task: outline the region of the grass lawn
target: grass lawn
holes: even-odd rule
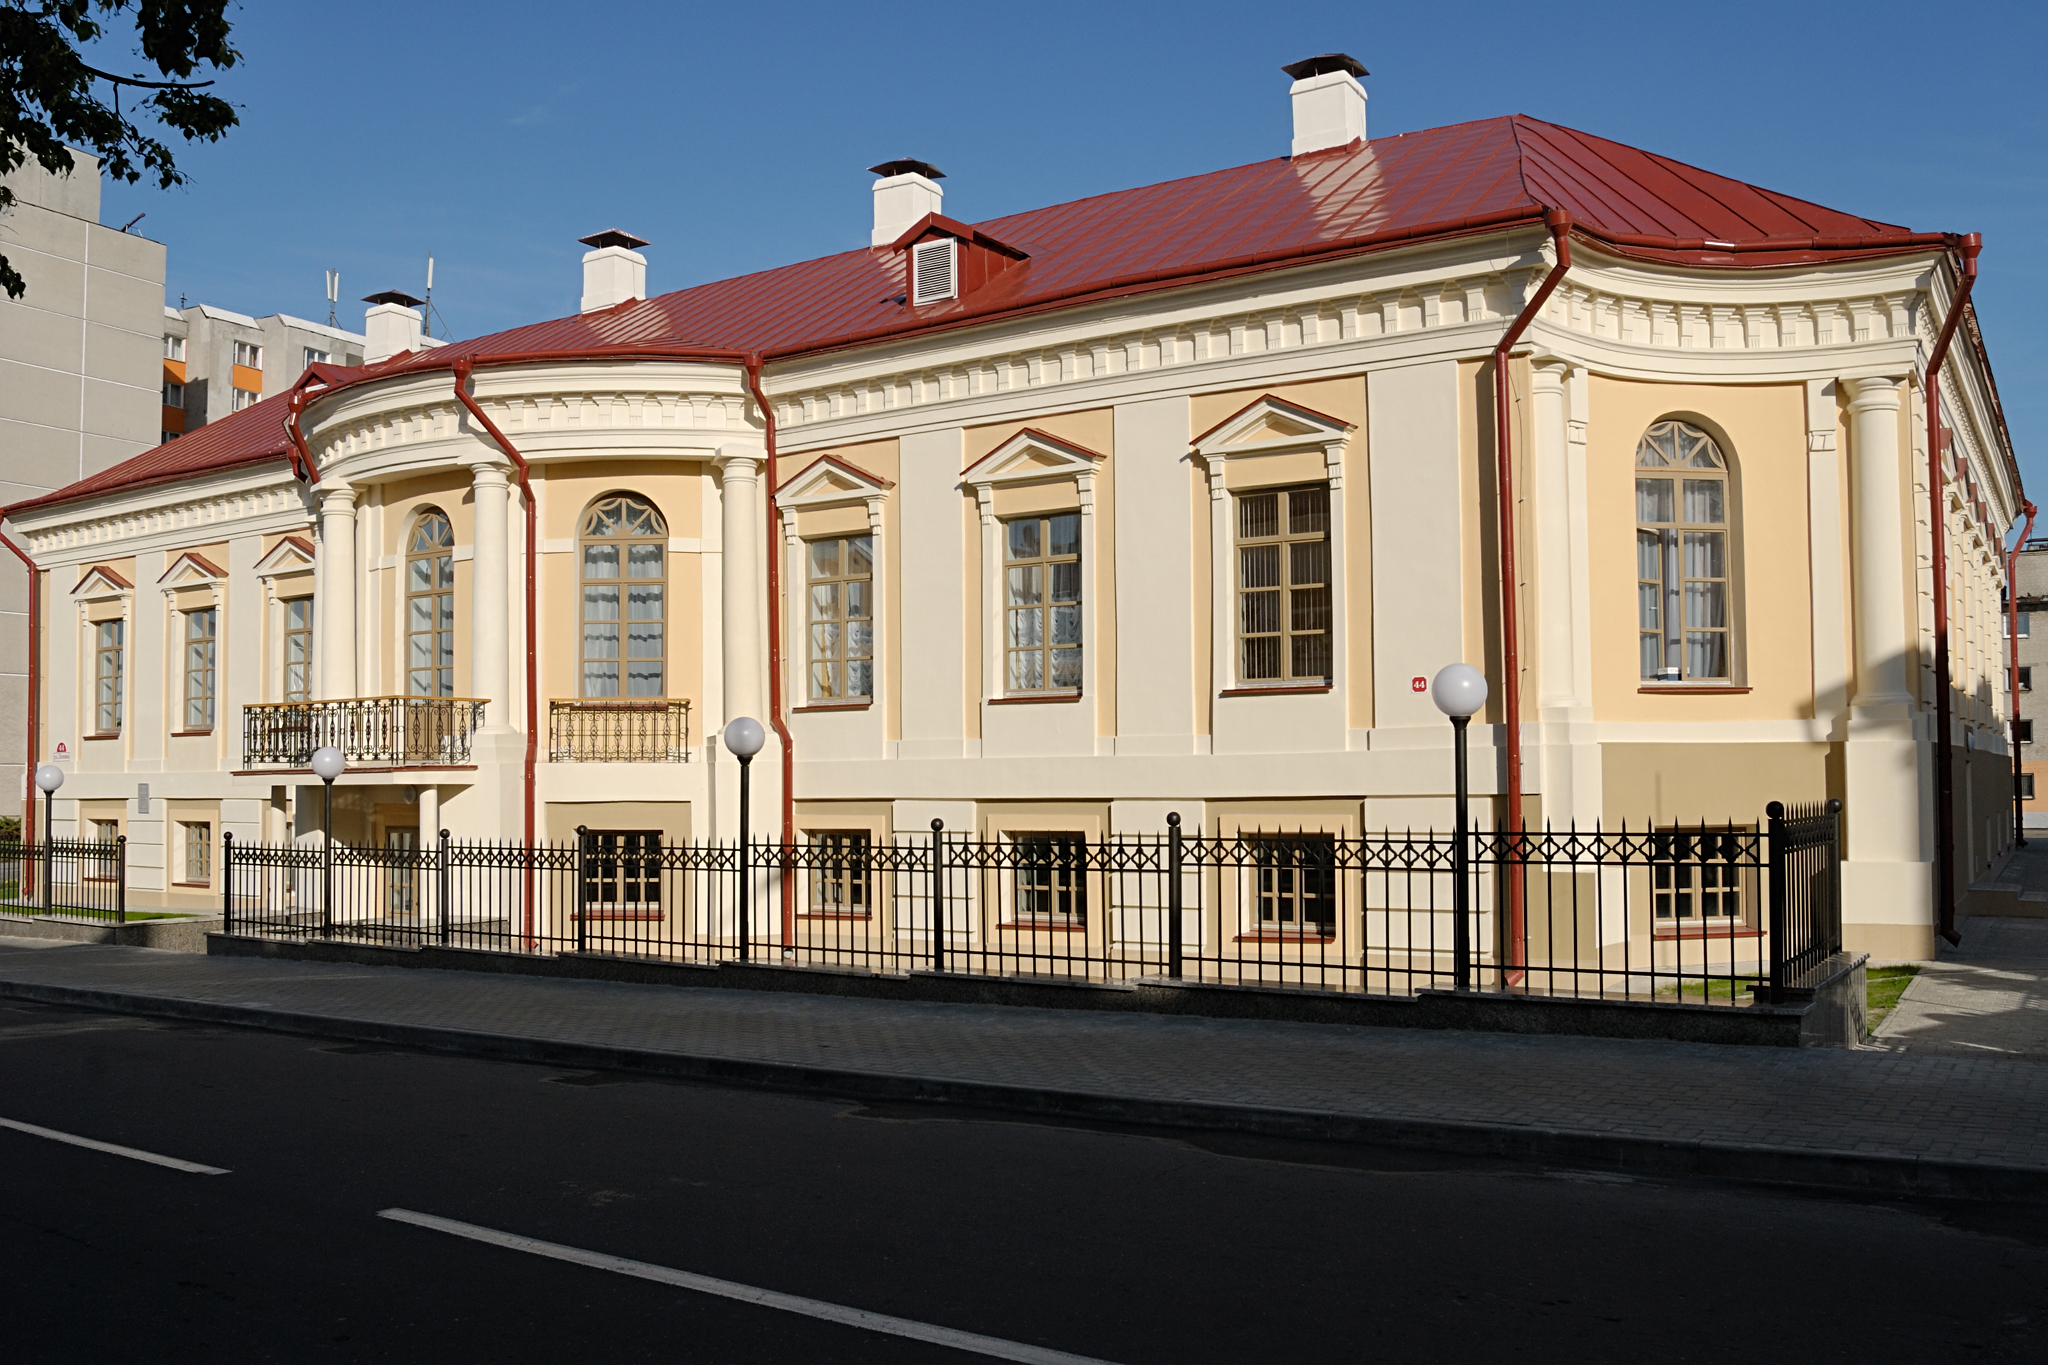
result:
[[[1867,1027],[1872,1035],[1898,1003],[1909,983],[1922,969],[1917,965],[1893,966],[1867,969]]]
[[[1753,980],[1716,978],[1707,980],[1689,980],[1660,988],[1656,995],[1660,999],[1713,1002],[1744,1003],[1753,1000]]]

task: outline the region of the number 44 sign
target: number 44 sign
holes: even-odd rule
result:
[[[1426,678],[1421,676],[1412,677],[1411,684],[1411,691],[1418,693],[1422,693],[1428,691],[1428,682]]]

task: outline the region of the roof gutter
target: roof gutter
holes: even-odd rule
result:
[[[769,720],[781,744],[781,842],[786,851],[794,846],[793,781],[793,742],[785,721],[785,699],[783,694],[781,562],[779,512],[776,490],[776,418],[761,385],[761,356],[752,353],[745,362],[748,387],[762,413],[765,426],[764,482],[767,490],[767,603],[769,654]],[[780,898],[782,947],[793,948],[795,923],[794,869],[786,852],[781,861]]]
[[[2031,537],[2037,509],[2029,500],[2024,505],[2025,524],[2020,536],[2009,549],[2006,559],[2006,591],[2008,607],[2007,637],[2009,656],[2009,694],[2010,746],[2013,774],[2014,847],[2025,847],[2021,752],[2018,643],[2017,621],[2019,596],[2016,575],[2016,558]]]
[[[38,748],[40,679],[40,644],[42,584],[38,567],[30,556],[9,537],[0,533],[0,542],[24,564],[28,573],[27,644],[26,672],[27,676],[27,734],[24,757],[23,843],[34,843],[35,772]],[[11,509],[0,507],[0,521],[4,521]],[[45,799],[55,801],[53,794]]]
[[[1932,584],[1934,601],[1937,813],[1936,899],[1940,935],[1953,946],[1961,941],[1955,922],[1955,848],[1953,795],[1952,705],[1950,676],[1946,530],[1947,526],[1946,485],[1940,418],[1940,371],[1975,285],[1982,236],[1972,232],[1961,238],[1961,281],[1926,367],[1926,400]]]
[[[1544,225],[1551,230],[1557,261],[1493,350],[1493,373],[1497,467],[1497,526],[1502,634],[1502,710],[1505,747],[1506,821],[1511,837],[1523,829],[1521,762],[1521,698],[1517,600],[1519,588],[1515,545],[1511,407],[1508,376],[1510,352],[1572,266],[1569,237],[1573,222],[1565,211],[1545,210]],[[1518,972],[1526,958],[1525,889],[1518,860],[1510,860],[1507,965]]]
[[[537,755],[537,612],[536,505],[529,478],[530,469],[523,456],[469,394],[473,361],[465,357],[454,361],[454,394],[475,420],[514,463],[524,505],[525,558],[524,573],[526,739],[522,769],[524,843],[529,850],[533,847],[535,831],[535,774]],[[532,869],[529,865],[523,936],[532,941],[534,932],[531,884]]]

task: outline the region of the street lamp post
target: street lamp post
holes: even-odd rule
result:
[[[340,749],[326,745],[315,751],[311,759],[312,770],[324,783],[325,791],[322,846],[323,850],[321,907],[323,937],[332,937],[333,922],[331,900],[332,896],[333,796],[333,783],[346,770],[346,757]]]
[[[1467,736],[1470,717],[1484,706],[1489,691],[1484,675],[1477,669],[1461,662],[1440,669],[1431,686],[1432,701],[1452,722],[1454,733],[1455,800],[1453,864],[1454,960],[1454,987],[1459,993],[1471,990],[1469,800]]]
[[[749,960],[751,871],[749,842],[750,828],[750,763],[765,743],[765,731],[756,719],[742,716],[730,722],[724,731],[725,747],[736,756],[740,766],[739,821],[738,954],[741,961]]]
[[[43,854],[43,909],[47,914],[52,907],[55,853],[53,835],[54,800],[55,792],[63,785],[65,778],[63,771],[56,764],[45,763],[38,766],[35,772],[35,785],[44,794],[45,834]]]

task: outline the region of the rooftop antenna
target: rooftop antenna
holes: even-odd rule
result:
[[[326,296],[330,306],[329,327],[338,326],[336,307],[338,302],[339,284],[340,277],[338,271],[328,269],[325,273],[326,283]]]
[[[425,298],[423,302],[423,319],[426,329],[426,335],[431,338],[432,312],[431,298],[433,283],[434,258],[429,256],[427,262]]]

